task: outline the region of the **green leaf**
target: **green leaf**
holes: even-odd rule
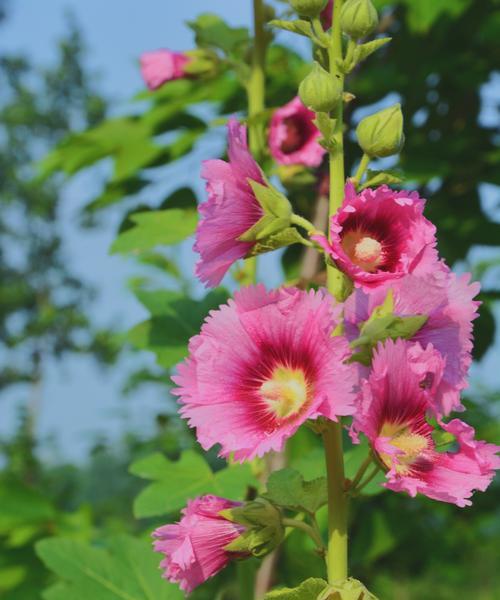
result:
[[[179,243],[194,233],[197,221],[197,214],[194,210],[171,209],[167,210],[140,212],[132,215],[130,219],[134,222],[135,226],[125,231],[118,236],[111,246],[111,253],[143,252],[159,245],[171,245]]]
[[[248,44],[249,40],[249,33],[247,28],[231,28],[225,21],[215,14],[209,13],[205,13],[198,16],[195,21],[188,22],[188,26],[195,32],[197,44],[200,46],[212,47],[220,49],[229,54]]]
[[[54,538],[43,540],[36,544],[36,552],[46,566],[60,578],[60,582],[43,593],[43,599],[48,600],[180,600],[185,596],[176,586],[165,581],[158,570],[159,558],[152,550],[150,541],[142,541],[123,535],[111,540],[106,549],[93,547],[89,544],[72,539]]]
[[[21,527],[26,527],[30,525],[43,524],[55,518],[55,512],[53,507],[49,501],[40,493],[30,488],[17,484],[13,484],[2,483],[0,486],[0,534],[6,534],[15,529]]]
[[[358,580],[351,578],[344,581],[332,583],[317,597],[317,600],[378,600],[375,596],[369,592],[365,586]]]
[[[309,513],[314,513],[322,506],[326,504],[328,499],[326,478],[322,477],[309,481],[305,481],[300,473],[290,468],[286,468],[272,473],[269,478],[267,484],[267,491],[264,496],[273,503],[283,507],[297,511],[305,511]]]
[[[268,592],[265,596],[264,600],[317,600],[320,593],[324,591],[328,586],[327,582],[322,579],[315,578],[311,578],[304,581],[298,588],[284,588]]]
[[[248,486],[256,482],[249,465],[239,465],[229,466],[215,473],[210,468],[202,456],[192,451],[185,451],[178,461],[171,461],[159,453],[154,454],[134,462],[130,467],[130,472],[139,477],[154,481],[141,492],[134,502],[134,513],[137,518],[142,518],[172,513],[177,511],[185,505],[187,500],[203,494],[213,494],[237,500],[242,499]]]
[[[171,368],[181,360],[187,353],[187,346],[190,338],[198,333],[203,321],[210,310],[216,308],[227,300],[228,294],[223,288],[210,291],[201,301],[196,301],[181,293],[164,290],[155,290],[151,291],[136,289],[135,293],[140,302],[152,313],[152,318],[136,325],[127,334],[126,340],[138,349],[151,351],[155,353],[159,365],[165,368]]]
[[[444,15],[448,15],[455,18],[461,15],[471,4],[473,0],[420,0],[416,3],[415,0],[402,0],[407,6],[407,20],[410,28],[415,31],[421,33],[426,33],[438,19]]]

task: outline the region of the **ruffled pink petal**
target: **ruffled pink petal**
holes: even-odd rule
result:
[[[285,440],[292,435],[304,421],[322,415],[331,419],[354,413],[354,390],[356,371],[354,366],[342,364],[351,355],[347,342],[343,337],[331,337],[342,306],[334,306],[334,300],[323,291],[304,292],[293,288],[267,292],[263,286],[255,286],[236,293],[235,298],[211,313],[203,326],[200,334],[190,340],[188,359],[178,367],[178,374],[172,378],[178,387],[172,392],[180,397],[181,413],[197,431],[197,439],[205,450],[216,444],[221,444],[220,456],[227,456],[233,452],[236,460],[248,460],[272,450],[280,450]],[[308,385],[307,401],[296,411],[285,417],[278,417],[263,400],[259,391],[262,384],[270,379],[275,369],[283,367],[302,372]]]
[[[157,539],[154,543],[154,550],[165,556],[160,565],[164,570],[164,577],[169,580],[180,585],[181,589],[189,593],[202,583],[223,569],[235,555],[228,552],[223,549],[240,535],[244,528],[220,516],[220,511],[241,505],[215,496],[203,496],[189,502],[186,508],[182,511],[183,515],[179,523],[166,525],[155,530],[152,536]]]
[[[269,146],[272,157],[280,164],[287,165],[297,164],[312,167],[318,167],[321,163],[326,150],[317,142],[321,134],[312,122],[315,117],[314,113],[304,106],[300,99],[297,97],[288,103],[275,111],[271,119],[269,135]]]
[[[190,59],[182,53],[175,52],[165,49],[143,53],[140,58],[141,73],[144,80],[149,89],[154,90],[160,87],[166,82],[185,77],[185,67]]]
[[[398,279],[406,274],[416,272],[423,274],[434,271],[438,262],[436,247],[435,226],[423,216],[424,200],[419,198],[418,193],[405,191],[395,192],[385,185],[375,189],[369,188],[357,195],[353,184],[347,183],[345,190],[345,197],[342,207],[331,219],[330,230],[330,243],[326,246],[321,236],[315,238],[325,249],[338,266],[354,281],[355,285],[369,291],[388,282]],[[366,270],[348,254],[344,246],[347,236],[358,232],[380,244],[380,257],[372,270]]]
[[[428,315],[428,320],[412,339],[424,346],[431,344],[441,355],[445,363],[444,372],[434,396],[437,412],[442,415],[447,415],[453,410],[461,410],[460,392],[467,387],[467,376],[471,361],[473,329],[473,320],[477,318],[479,302],[473,300],[480,288],[478,283],[470,283],[470,274],[458,276],[441,265],[439,269],[424,276],[408,275],[396,281],[391,282],[369,293],[357,289],[345,303],[346,334],[349,339],[355,339],[359,334],[359,327],[384,300],[389,289],[393,290],[396,316]]]
[[[214,160],[204,161],[202,169],[202,176],[206,181],[208,200],[199,206],[200,218],[196,233],[194,249],[201,256],[196,266],[196,274],[207,286],[214,287],[218,285],[230,267],[238,260],[245,257],[253,246],[254,242],[243,242],[237,239],[260,220],[264,213],[251,188],[248,179],[264,183],[261,171],[248,150],[246,140],[246,129],[232,118],[228,124],[228,133],[229,145],[228,152],[230,161]]]

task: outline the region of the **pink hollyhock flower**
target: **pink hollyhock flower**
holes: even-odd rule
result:
[[[413,272],[422,273],[434,270],[438,259],[436,248],[435,226],[423,216],[424,200],[419,198],[416,192],[403,191],[397,192],[384,185],[375,189],[367,189],[357,195],[354,187],[350,182],[345,189],[345,197],[342,207],[331,219],[330,242],[322,235],[313,237],[335,261],[338,267],[346,273],[354,282],[356,286],[370,289]]]
[[[315,113],[304,106],[299,97],[296,97],[288,103],[275,111],[271,119],[269,135],[269,144],[271,155],[280,164],[286,165],[299,164],[310,167],[316,167],[320,165],[326,150],[319,145],[318,140],[322,135],[312,122],[315,117]]]
[[[172,379],[180,387],[172,392],[180,397],[181,413],[197,431],[197,437],[204,450],[221,443],[220,455],[226,457],[233,453],[236,460],[250,460],[271,450],[279,451],[285,442],[305,421],[322,415],[333,420],[342,415],[351,415],[354,409],[355,366],[342,364],[350,355],[347,341],[342,337],[332,337],[342,307],[323,291],[306,292],[291,288],[267,292],[262,285],[241,289],[229,303],[211,312],[199,334],[190,340],[189,356]]]
[[[436,413],[447,416],[452,410],[461,410],[460,392],[467,387],[467,376],[471,361],[473,321],[478,316],[477,309],[480,303],[472,299],[479,293],[480,286],[478,282],[470,284],[470,274],[465,274],[459,277],[442,266],[433,273],[424,276],[408,275],[368,294],[358,289],[346,301],[344,314],[346,335],[351,341],[359,336],[359,327],[372,315],[374,310],[383,303],[389,289],[393,291],[394,315],[401,317],[424,315],[429,318],[410,340],[426,346],[431,343],[441,356],[445,363],[443,375],[434,397]]]
[[[326,6],[323,10],[320,15],[321,22],[325,30],[329,29],[332,25],[333,10],[334,0],[329,0]]]
[[[495,469],[500,468],[500,458],[496,456],[500,447],[474,439],[474,429],[456,418],[447,424],[441,423],[441,428],[456,437],[457,451],[440,452],[433,437],[435,429],[427,420],[428,413],[432,414],[433,398],[443,372],[444,362],[439,353],[430,345],[424,350],[420,345],[401,340],[389,341],[378,345],[369,378],[363,382],[359,408],[354,418],[352,435],[355,442],[360,431],[366,435],[381,464],[386,471],[387,481],[384,486],[394,491],[405,491],[413,497],[419,492],[430,498],[455,504],[461,507],[472,504],[469,499],[475,490],[484,491],[493,479]]]
[[[240,554],[228,552],[224,549],[243,532],[244,528],[220,516],[220,511],[233,508],[241,505],[218,496],[206,495],[188,502],[187,507],[182,510],[182,517],[179,523],[162,526],[153,532],[155,551],[163,554],[164,558],[160,564],[164,571],[163,577],[174,583],[179,583],[182,590],[188,593],[224,568],[233,558],[242,558]]]
[[[140,58],[141,74],[146,84],[150,90],[154,90],[160,87],[166,82],[181,78],[186,76],[185,67],[190,60],[185,54],[164,49],[157,50],[143,53]]]
[[[203,163],[202,177],[207,181],[208,200],[199,207],[200,216],[194,248],[201,256],[196,266],[196,274],[203,282],[212,287],[218,285],[227,271],[234,262],[246,256],[256,242],[239,241],[239,237],[255,225],[265,214],[256,198],[248,181],[249,179],[264,185],[263,174],[248,150],[246,138],[246,128],[233,119],[228,122],[228,149],[229,163],[222,160],[208,160]]]

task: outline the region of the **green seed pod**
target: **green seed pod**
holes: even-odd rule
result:
[[[311,71],[300,84],[299,89],[299,95],[304,105],[312,110],[316,112],[328,112],[334,109],[342,97],[342,91],[341,86],[337,79],[328,73],[319,63],[315,62]]]
[[[359,145],[368,156],[379,158],[390,156],[400,152],[404,144],[403,121],[403,116],[400,103],[367,117],[360,122],[356,130]]]
[[[300,15],[310,17],[317,17],[325,7],[328,0],[289,0],[290,4],[295,11]]]
[[[355,40],[362,38],[372,33],[378,25],[378,14],[371,0],[348,0],[343,6],[341,11],[340,22],[342,31]]]

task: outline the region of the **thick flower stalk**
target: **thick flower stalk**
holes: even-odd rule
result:
[[[350,355],[348,343],[343,337],[331,337],[338,323],[342,305],[334,306],[331,297],[324,292],[305,292],[291,287],[268,292],[262,285],[241,289],[228,304],[211,313],[198,335],[190,340],[188,359],[178,367],[178,374],[172,378],[178,387],[172,392],[179,396],[181,414],[196,430],[198,440],[205,450],[220,443],[222,457],[233,455],[236,460],[250,460],[271,450],[281,450],[285,441],[307,420],[322,416],[336,421],[339,416],[354,414],[354,390],[356,371],[354,365],[344,364]]]

